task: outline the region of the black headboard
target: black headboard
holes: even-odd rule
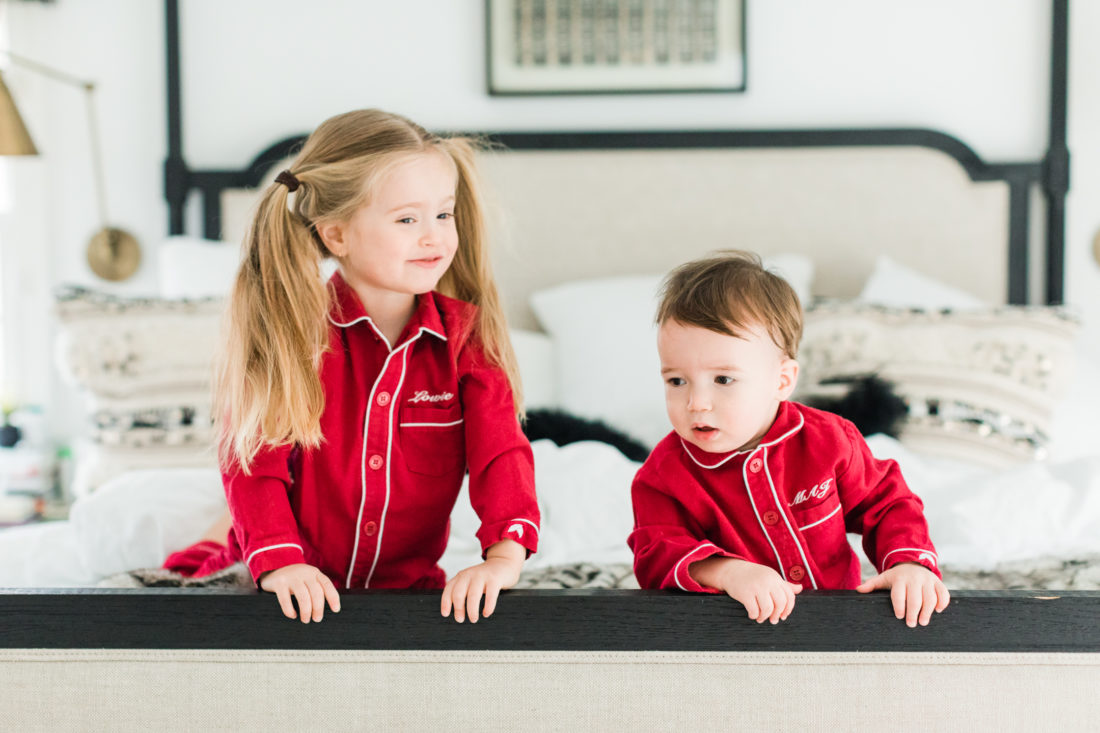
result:
[[[1046,202],[1044,301],[1052,305],[1064,302],[1065,199],[1069,186],[1069,153],[1066,142],[1068,39],[1068,0],[1052,0],[1049,137],[1045,157],[1034,162],[990,163],[982,160],[967,144],[947,134],[929,129],[903,128],[609,132],[536,132],[488,134],[490,139],[509,148],[519,150],[580,150],[650,148],[786,148],[922,146],[951,155],[974,181],[1005,181],[1009,191],[1007,302],[1020,305],[1029,302],[1030,253],[1028,243],[1031,186],[1039,184]],[[306,137],[294,136],[272,144],[241,170],[190,169],[183,157],[178,0],[166,0],[168,155],[165,162],[165,194],[169,207],[169,234],[184,234],[184,209],[191,190],[199,191],[202,197],[204,237],[218,239],[221,231],[221,192],[228,188],[256,187],[273,164],[295,153]]]

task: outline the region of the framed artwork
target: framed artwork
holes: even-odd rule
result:
[[[491,95],[589,94],[696,92],[740,92],[746,89],[745,0],[486,0],[488,89]]]

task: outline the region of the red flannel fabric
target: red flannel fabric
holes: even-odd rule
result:
[[[634,571],[642,588],[678,588],[690,591],[719,592],[698,584],[688,573],[690,564],[714,555],[742,559],[772,567],[786,579],[814,589],[854,589],[860,582],[859,560],[848,544],[846,532],[861,533],[866,554],[880,571],[900,562],[916,561],[939,575],[938,559],[930,539],[921,500],[907,488],[895,461],[877,461],[853,424],[835,415],[791,402],[783,402],[773,425],[756,448],[728,453],[708,453],[681,440],[674,432],[661,441],[636,475],[632,489],[635,529],[627,540],[635,556]]]
[[[467,470],[470,499],[482,523],[477,534],[483,549],[507,537],[536,552],[540,518],[534,488],[533,455],[516,416],[517,412],[505,372],[489,364],[475,339],[469,336],[477,308],[434,292],[419,296],[417,308],[397,343],[391,349],[339,272],[331,279],[334,295],[330,316],[329,349],[321,359],[320,374],[326,400],[320,424],[324,440],[317,449],[283,446],[264,449],[256,456],[250,476],[233,467],[222,474],[234,526],[226,550],[203,565],[200,575],[243,559],[254,577],[286,565],[305,562],[317,566],[339,586],[380,588],[443,587],[446,577],[438,563],[448,540],[450,515]]]

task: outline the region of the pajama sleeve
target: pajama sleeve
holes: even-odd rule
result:
[[[697,592],[720,593],[720,590],[704,586],[691,577],[689,570],[691,564],[715,555],[734,558],[739,556],[722,549],[693,529],[693,522],[690,515],[679,501],[656,486],[650,471],[648,477],[642,477],[647,473],[644,468],[635,479],[632,488],[635,527],[627,541],[634,554],[634,572],[641,587],[647,589],[677,589]]]
[[[292,564],[305,562],[303,548],[296,520],[292,511],[288,494],[291,484],[289,465],[291,446],[263,447],[253,461],[250,473],[246,475],[237,464],[223,471],[223,481],[236,536],[242,551],[242,557],[254,580],[258,581],[263,573]]]
[[[930,538],[921,500],[907,486],[895,461],[875,459],[865,441],[853,425],[845,421],[844,426],[852,450],[846,469],[838,478],[845,514],[846,531],[862,534],[864,551],[880,573],[901,562],[914,562],[924,566],[941,578],[937,555]]]

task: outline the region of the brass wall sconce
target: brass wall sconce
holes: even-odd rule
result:
[[[109,226],[105,192],[105,181],[94,97],[95,86],[93,82],[83,80],[6,51],[0,51],[14,64],[69,85],[82,88],[85,92],[93,169],[93,188],[95,192],[100,228],[91,238],[86,249],[88,265],[96,275],[111,282],[125,280],[135,273],[141,263],[141,249],[135,237],[124,230]],[[0,155],[23,156],[37,156],[38,152],[9,91],[0,73]]]

